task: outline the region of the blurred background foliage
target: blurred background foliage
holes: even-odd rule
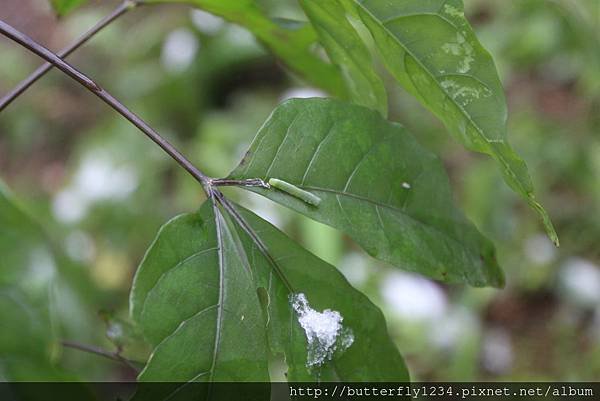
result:
[[[339,233],[260,198],[233,189],[227,193],[276,225],[323,259],[339,267],[346,277],[384,310],[390,333],[407,360],[414,380],[600,380],[600,3],[596,0],[465,0],[467,14],[482,41],[495,57],[509,99],[509,139],[531,168],[538,195],[554,219],[562,244],[557,250],[546,237],[536,216],[506,187],[492,160],[467,152],[443,132],[441,124],[387,78],[391,118],[406,125],[421,142],[441,156],[451,177],[457,201],[479,228],[495,242],[508,281],[504,290],[448,286],[390,268],[368,257]],[[61,345],[64,340],[115,351],[121,346],[129,359],[144,361],[148,351],[119,339],[132,328],[127,325],[128,291],[135,269],[161,224],[176,214],[197,209],[204,199],[198,184],[140,133],[94,97],[54,70],[0,115],[0,176],[7,186],[0,194],[0,379],[109,380],[134,379],[130,367]],[[292,76],[243,29],[185,5],[142,6],[100,34],[69,59],[157,129],[211,176],[225,176],[238,162],[260,125],[279,102],[290,97],[325,96]],[[52,49],[62,48],[109,11],[114,2],[99,0],[58,21],[45,3],[37,0],[1,0],[0,17]],[[36,68],[41,61],[4,38],[0,40],[0,93],[5,93]],[[262,6],[273,18],[304,18],[293,0],[260,0]]]

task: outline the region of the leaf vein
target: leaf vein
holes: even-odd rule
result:
[[[308,164],[308,165],[305,170],[305,172],[302,178],[301,185],[304,185],[305,180],[312,166],[312,165],[318,156],[319,152],[321,151],[321,147],[325,142],[330,135],[333,130],[335,126],[335,122],[332,122],[325,135],[320,141]]]
[[[302,114],[301,112],[296,114],[292,121],[288,126],[286,130],[286,132],[284,136],[279,144],[275,154],[265,174],[265,179],[269,178],[270,176],[270,172],[278,157],[280,152],[283,147],[284,144],[288,138],[291,130],[294,124],[299,118],[303,113]]]
[[[142,304],[142,308],[139,316],[143,316],[146,307],[147,301],[150,295],[169,272],[185,264],[191,260],[208,252],[213,251],[218,249],[214,247],[212,248],[204,249],[196,252],[192,254],[184,259],[178,262],[165,270],[148,291],[147,291]]]

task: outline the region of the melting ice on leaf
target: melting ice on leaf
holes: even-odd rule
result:
[[[268,381],[267,363],[270,354],[285,354],[289,380],[316,380],[318,376],[350,381],[406,381],[408,376],[403,360],[388,335],[383,315],[363,294],[353,288],[336,269],[308,252],[267,222],[239,206],[232,205],[236,218],[207,202],[198,213],[179,216],[163,226],[136,273],[130,297],[132,317],[154,350],[139,378],[140,381]]]
[[[342,325],[343,318],[339,312],[327,309],[322,312],[319,312],[311,308],[304,293],[290,295],[290,302],[298,317],[298,320],[306,335],[308,344],[307,367],[311,367],[320,366],[327,361],[331,360],[335,352],[343,352],[354,343],[354,336],[352,330]]]

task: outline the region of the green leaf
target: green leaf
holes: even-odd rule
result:
[[[63,16],[80,6],[87,2],[87,0],[50,0],[51,5],[58,16]]]
[[[214,212],[207,202],[202,215],[194,214],[180,216],[165,225],[146,255],[136,274],[131,294],[131,313],[154,350],[145,368],[139,376],[139,381],[268,381],[266,342],[262,312],[252,279],[252,274],[247,257],[240,246],[240,239],[220,211]]]
[[[257,283],[267,297],[267,315],[270,347],[274,353],[284,352],[288,366],[288,381],[317,380],[368,381],[409,381],[409,376],[402,358],[388,335],[385,320],[380,310],[363,294],[352,287],[337,269],[311,254],[269,223],[240,206],[232,205],[245,227],[245,232],[251,235],[243,243],[257,273]],[[344,349],[343,344],[337,344],[338,350],[334,353],[332,363],[325,360],[323,365],[313,364],[323,354],[322,343],[307,344],[306,332],[298,323],[300,316],[290,305],[290,298],[304,295],[313,313],[338,312],[342,318],[338,341],[353,339],[348,348]],[[306,366],[313,360],[312,369]]]
[[[40,228],[23,209],[0,180],[0,256],[0,270],[2,273],[0,276],[0,286],[5,285],[12,285],[22,277],[23,272],[23,268],[28,262],[29,251],[44,241]]]
[[[268,223],[241,207],[228,203],[227,210],[231,217],[207,202],[198,213],[182,215],[172,220],[162,228],[137,272],[131,294],[131,314],[150,342],[157,346],[139,380],[210,380],[208,376],[198,376],[217,358],[216,369],[225,369],[211,379],[267,380],[264,366],[269,355],[262,340],[268,337],[269,348],[275,353],[285,353],[289,380],[316,380],[319,376],[351,381],[374,380],[403,381],[409,378],[402,359],[389,337],[382,314],[364,295],[352,288],[336,269],[306,251]],[[342,352],[343,345],[338,343],[338,352],[331,352],[332,362],[325,357],[321,366],[306,367],[310,357],[314,358],[319,341],[308,344],[306,335],[290,302],[290,296],[303,294],[315,312],[327,309],[340,314],[344,331],[340,330],[338,337],[348,340],[350,335],[354,336],[352,344]],[[215,312],[223,305],[221,338],[227,338],[215,353],[215,325],[219,321]],[[199,312],[204,316],[202,324],[193,324]]]
[[[50,270],[56,268],[61,280],[77,292],[78,299],[90,305],[95,305],[99,299],[96,288],[89,276],[88,272],[68,258],[58,244],[54,242],[38,219],[21,206],[20,202],[0,180],[0,255],[3,255],[0,259],[0,286],[7,285],[21,284],[28,281],[32,271],[26,268],[37,256],[48,261],[53,266]]]
[[[67,258],[59,246],[48,237],[41,223],[22,207],[14,196],[0,181],[0,349],[0,376],[6,380],[42,381],[47,380],[72,380],[76,378],[58,364],[59,339],[90,340],[94,319],[93,309],[99,301],[99,292],[91,281],[87,271]],[[57,313],[66,310],[70,313]],[[74,325],[74,315],[77,321]]]
[[[397,1],[375,0],[343,0],[354,5],[363,22],[371,32],[386,65],[403,87],[443,121],[450,132],[470,150],[488,154],[498,162],[507,184],[524,198],[540,215],[550,238],[558,245],[558,239],[549,217],[541,205],[536,201],[530,177],[525,162],[516,154],[507,141],[507,107],[502,87],[491,55],[483,48],[465,17],[462,0],[409,0]]]
[[[317,38],[316,34],[310,25],[306,24],[299,27],[290,27],[285,24],[268,18],[258,6],[254,0],[147,0],[143,3],[187,3],[223,18],[230,22],[238,24],[246,28],[252,33],[290,68],[302,78],[336,96],[344,96],[345,92],[344,84],[336,68],[320,59],[311,49]]]
[[[2,330],[0,330],[0,380],[60,380],[66,378],[51,365],[51,352],[53,340],[53,336],[49,334],[50,323],[48,313],[43,306],[48,300],[41,297],[32,301],[31,296],[16,288],[0,287],[0,320],[2,324]]]
[[[310,0],[301,0],[300,3],[318,34],[321,42],[333,63],[338,65],[345,80],[351,100],[356,103],[379,111],[383,116],[387,116],[387,95],[382,81],[374,69],[371,54],[356,31],[347,19],[344,7],[336,0],[332,1]]]
[[[503,286],[503,275],[496,261],[493,245],[454,207],[448,179],[440,161],[432,154],[420,146],[402,126],[383,119],[378,113],[363,107],[328,99],[296,99],[284,103],[277,108],[258,133],[245,157],[229,178],[234,179],[261,178],[267,181],[271,178],[278,178],[312,193],[321,199],[319,206],[315,207],[285,192],[273,188],[269,190],[255,187],[246,187],[313,219],[346,232],[371,255],[399,267],[448,282],[467,282],[476,286]]]
[[[56,333],[51,328],[49,308],[49,290],[46,281],[35,276],[53,273],[53,256],[38,225],[18,203],[14,197],[0,180],[0,273],[0,320],[2,328],[0,330],[0,377],[4,380],[55,380],[66,378],[51,365],[51,349],[56,343]]]

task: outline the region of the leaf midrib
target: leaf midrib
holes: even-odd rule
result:
[[[440,234],[441,236],[449,239],[460,247],[466,250],[469,254],[473,254],[471,250],[463,245],[458,239],[442,231],[434,225],[428,224],[394,206],[370,199],[363,196],[348,192],[332,189],[310,186],[300,186],[300,188],[312,190],[332,193],[338,196],[345,196],[357,199],[371,204],[377,207],[387,208],[388,209],[394,211],[428,229],[430,229]]]
[[[222,232],[222,228],[221,226],[222,222],[219,209],[215,202],[213,203],[213,207],[215,219],[215,226],[217,238],[219,261],[219,292],[217,314],[217,320],[215,328],[215,340],[213,350],[213,355],[210,369],[209,370],[210,374],[208,382],[212,382],[216,365],[217,356],[220,343],[224,304],[224,252]]]

